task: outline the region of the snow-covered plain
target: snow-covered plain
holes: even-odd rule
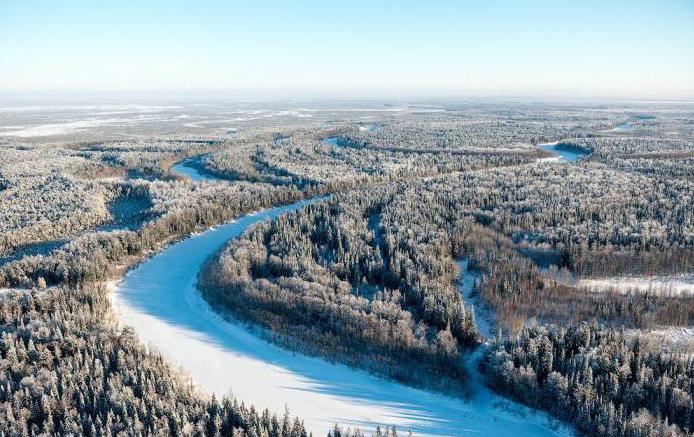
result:
[[[630,277],[615,277],[591,279],[581,279],[575,282],[575,286],[587,289],[592,292],[615,291],[622,293],[633,292],[659,294],[678,296],[689,296],[694,295],[694,274],[683,274],[685,275]]]
[[[230,394],[245,402],[280,413],[286,408],[303,419],[307,428],[317,436],[324,435],[334,423],[370,430],[379,425],[393,425],[421,436],[461,436],[465,435],[528,436],[571,435],[571,431],[541,414],[495,395],[485,388],[476,373],[471,384],[473,391],[468,402],[394,383],[348,367],[294,353],[266,342],[241,324],[224,320],[210,309],[201,297],[195,286],[199,269],[208,256],[212,255],[229,239],[240,235],[248,226],[303,206],[308,202],[299,203],[253,214],[177,243],[129,272],[113,296],[114,309],[121,323],[132,326],[144,342],[161,353],[190,376],[200,389],[218,396]]]
[[[85,129],[100,126],[105,124],[122,122],[122,120],[117,118],[106,118],[104,119],[90,119],[57,123],[42,124],[23,127],[19,129],[0,133],[0,135],[26,138],[33,137],[38,137],[60,135],[81,131]]]

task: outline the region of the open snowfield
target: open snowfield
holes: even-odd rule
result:
[[[31,140],[82,139],[92,141],[96,138],[127,137],[139,137],[150,138],[155,135],[197,135],[226,137],[246,128],[260,125],[292,123],[296,120],[303,119],[333,120],[347,114],[351,117],[356,117],[355,113],[363,112],[368,119],[399,116],[413,110],[411,106],[384,107],[380,100],[357,101],[340,105],[318,101],[307,107],[302,102],[286,101],[280,105],[261,100],[220,101],[217,95],[197,97],[195,105],[183,97],[160,95],[154,94],[134,97],[139,103],[124,104],[119,96],[103,96],[99,104],[77,98],[73,101],[66,103],[59,99],[48,97],[35,99],[34,104],[28,104],[20,99],[16,101],[0,99],[0,139],[20,140]],[[367,130],[377,130],[381,125],[375,122],[365,126]]]
[[[106,124],[122,121],[114,118],[107,118],[105,119],[92,119],[59,123],[42,124],[25,127],[20,129],[2,132],[0,135],[19,137],[24,138],[62,135],[81,131],[85,129],[100,126]]]
[[[493,394],[482,385],[475,372],[471,384],[472,394],[468,402],[393,383],[341,365],[332,364],[321,359],[295,354],[264,341],[240,324],[226,321],[213,312],[202,299],[195,286],[198,271],[207,257],[217,251],[228,239],[239,235],[250,225],[297,208],[307,202],[290,205],[246,216],[233,223],[221,226],[178,243],[129,272],[113,296],[114,309],[121,322],[134,328],[143,342],[160,352],[174,364],[180,366],[203,391],[219,396],[231,394],[243,401],[281,413],[288,407],[290,411],[305,420],[307,428],[317,436],[324,435],[334,423],[371,429],[378,425],[393,425],[422,436],[461,436],[465,435],[528,436],[572,435],[571,431],[558,425],[547,417]]]
[[[683,275],[662,276],[644,277],[615,277],[595,279],[581,279],[575,282],[575,286],[585,288],[592,292],[615,291],[622,293],[634,292],[663,294],[677,296],[683,296],[694,295],[694,274],[687,274]]]

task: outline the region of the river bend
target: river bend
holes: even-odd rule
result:
[[[206,259],[217,252],[229,239],[239,236],[251,225],[297,209],[314,201],[310,200],[250,214],[230,223],[222,225],[174,244],[130,271],[112,296],[114,310],[121,323],[133,327],[142,341],[157,351],[188,375],[201,390],[219,397],[230,394],[242,401],[282,414],[286,408],[303,419],[308,430],[317,436],[325,435],[334,423],[371,430],[378,425],[394,425],[403,431],[411,430],[416,436],[459,436],[463,435],[530,436],[569,435],[569,431],[547,417],[489,392],[477,381],[472,384],[478,391],[467,402],[385,380],[355,369],[285,350],[260,338],[242,324],[224,320],[210,309],[196,288],[197,274]]]

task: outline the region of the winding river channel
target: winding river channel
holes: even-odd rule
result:
[[[210,173],[203,171],[200,166],[200,156],[190,157],[176,163],[171,167],[171,171],[175,174],[182,176],[187,177],[196,182],[205,181],[220,181],[220,179],[215,177]]]
[[[546,416],[496,395],[484,387],[477,371],[471,371],[471,394],[467,400],[456,399],[378,378],[365,372],[286,350],[264,340],[241,323],[222,319],[204,302],[196,288],[197,275],[203,263],[229,240],[242,234],[251,225],[295,210],[317,200],[313,199],[250,214],[174,244],[129,272],[112,296],[114,309],[121,323],[133,327],[142,341],[182,369],[202,391],[220,396],[231,394],[240,400],[282,414],[286,408],[304,420],[308,430],[316,436],[324,435],[335,423],[370,430],[379,425],[393,425],[403,431],[411,430],[417,436],[460,436],[464,435],[529,436],[572,435],[571,431]],[[473,356],[470,363],[475,364],[478,358]]]

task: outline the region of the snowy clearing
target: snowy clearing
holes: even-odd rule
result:
[[[480,334],[489,339],[495,336],[494,328],[495,324],[495,318],[493,312],[488,309],[477,295],[473,295],[474,280],[480,276],[468,270],[468,260],[463,260],[459,261],[460,272],[459,285],[461,293],[463,296],[463,301],[466,306],[473,305],[476,323]]]
[[[651,293],[679,296],[683,296],[694,295],[694,274],[687,274],[683,275],[642,277],[614,277],[594,279],[581,279],[575,282],[575,286],[585,288],[592,292],[616,291],[622,293],[634,292]]]
[[[634,338],[639,337],[652,347],[656,348],[665,353],[669,353],[684,354],[694,356],[694,327],[666,327],[646,330],[636,329],[625,330],[628,337]]]

